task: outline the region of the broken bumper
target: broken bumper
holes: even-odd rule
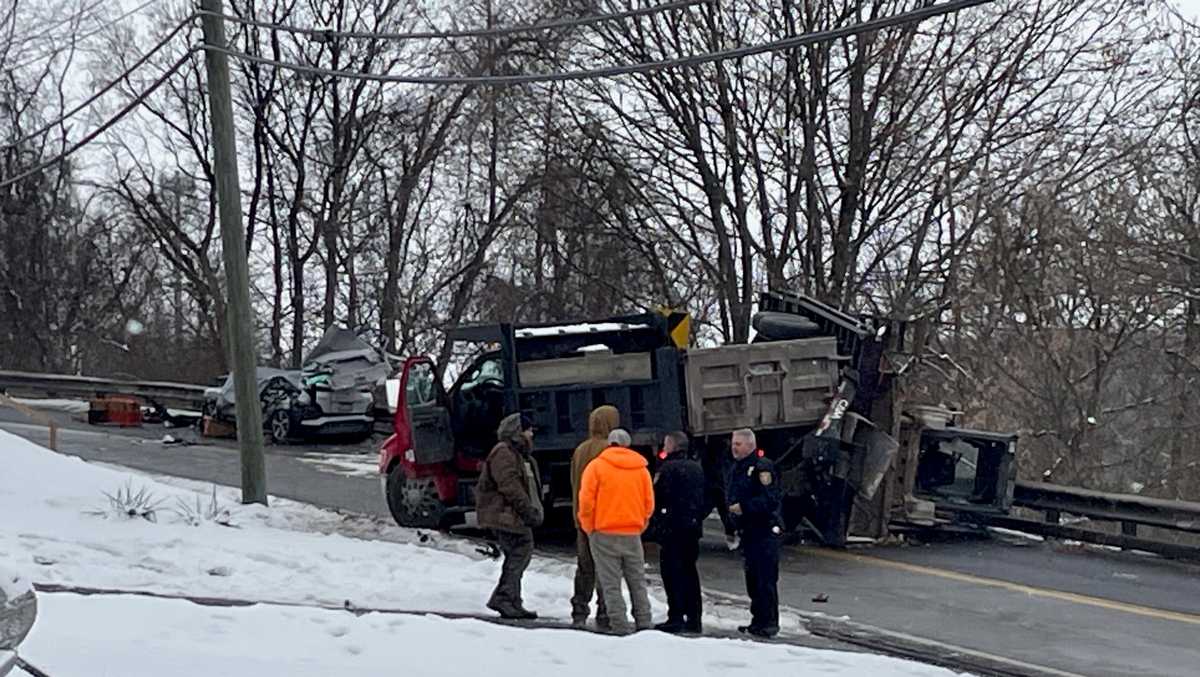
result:
[[[325,416],[300,421],[300,425],[309,432],[325,434],[345,434],[368,433],[374,430],[374,418],[367,415],[346,415],[344,416]]]

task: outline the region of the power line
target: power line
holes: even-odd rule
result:
[[[54,121],[47,123],[37,130],[26,135],[15,141],[4,144],[1,148],[8,148],[18,146],[48,131],[61,124],[89,106],[126,79],[179,34],[184,28],[188,27],[195,15],[191,15],[183,20],[179,25],[141,57],[131,66],[90,97]]]
[[[526,33],[587,26],[605,22],[651,15],[711,3],[716,0],[678,0],[673,2],[615,13],[563,19],[537,24],[452,31],[435,31],[388,33],[349,31],[338,31],[325,29],[291,26],[225,14],[212,13],[202,10],[198,14],[217,16],[239,24],[298,34],[334,38],[397,40],[441,39],[479,37],[499,37],[517,33]]]
[[[994,0],[952,0],[895,15],[861,22],[838,28],[808,33],[762,44],[671,59],[595,69],[539,74],[474,76],[400,76],[335,70],[284,62],[225,48],[203,45],[201,49],[223,53],[233,58],[315,75],[392,83],[427,85],[508,85],[600,79],[696,65],[791,49],[920,21],[988,3]]]
[[[0,189],[5,188],[56,164],[65,159],[92,141],[110,128],[139,106],[186,63],[197,49],[192,47],[164,73],[113,116],[106,120],[102,125],[85,136],[70,147],[48,160],[16,176],[0,181]]]
[[[114,26],[135,14],[139,13],[155,4],[159,0],[149,0],[140,5],[123,13],[114,19],[80,35],[73,35],[69,38],[75,43],[81,42],[100,33],[110,30]],[[49,53],[32,58],[10,67],[14,70],[23,68],[49,56]],[[35,38],[28,38],[26,41],[39,39],[46,36],[50,31],[45,31]],[[61,26],[70,20],[65,20],[55,26]],[[88,11],[96,6],[94,4]]]

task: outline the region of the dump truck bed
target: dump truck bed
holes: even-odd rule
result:
[[[756,430],[814,425],[822,418],[837,385],[841,363],[849,359],[838,354],[837,340],[832,337],[810,338],[689,350],[686,355],[686,398],[690,428],[694,435],[724,434],[740,428],[752,428]]]

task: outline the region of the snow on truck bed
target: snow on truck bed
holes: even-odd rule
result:
[[[886,657],[721,639],[684,639],[650,631],[621,639],[565,630],[512,628],[474,620],[453,620],[427,615],[369,614],[358,616],[320,606],[353,606],[481,614],[501,564],[476,552],[472,541],[433,537],[423,544],[417,532],[377,524],[365,529],[337,513],[275,498],[271,508],[240,505],[234,490],[218,488],[215,511],[210,487],[175,479],[162,480],[61,456],[0,430],[0,570],[14,571],[35,583],[284,603],[237,607],[203,606],[182,600],[118,595],[84,596],[68,593],[38,593],[38,622],[21,648],[21,656],[54,677],[105,675],[296,675],[462,675],[484,670],[492,676],[543,674],[568,668],[586,675],[608,675],[618,671],[728,675],[950,675],[946,670]],[[567,619],[573,567],[567,562],[538,557],[525,577],[526,604],[546,616]],[[130,490],[155,506],[153,521],[116,512],[105,495]],[[745,623],[745,618],[719,618],[714,614],[714,625]],[[332,531],[349,531],[387,540],[349,538]],[[662,600],[654,599],[656,621],[666,617]]]

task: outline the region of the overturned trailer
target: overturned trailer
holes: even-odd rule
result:
[[[449,526],[473,509],[473,487],[483,459],[493,443],[496,425],[505,413],[519,410],[531,417],[536,427],[536,452],[546,493],[545,503],[559,509],[570,506],[570,455],[587,433],[588,414],[605,403],[616,406],[637,447],[655,464],[654,451],[667,431],[686,431],[708,474],[712,507],[721,510],[723,477],[729,461],[729,432],[746,426],[757,431],[760,445],[778,466],[785,495],[784,516],[788,528],[809,530],[830,545],[844,544],[853,522],[878,536],[890,518],[930,521],[935,502],[964,502],[979,510],[1006,510],[1011,496],[1012,445],[991,441],[971,457],[983,476],[972,481],[984,489],[961,496],[960,472],[979,435],[901,415],[887,355],[903,349],[905,324],[855,318],[806,297],[773,292],[762,294],[755,343],[698,349],[689,347],[688,315],[681,313],[648,313],[566,325],[491,325],[452,329],[450,339],[487,347],[447,391],[437,379],[438,368],[426,357],[407,358],[403,367],[392,436],[381,447],[379,468],[387,507],[404,526]],[[556,517],[568,525],[570,516],[563,509]]]

